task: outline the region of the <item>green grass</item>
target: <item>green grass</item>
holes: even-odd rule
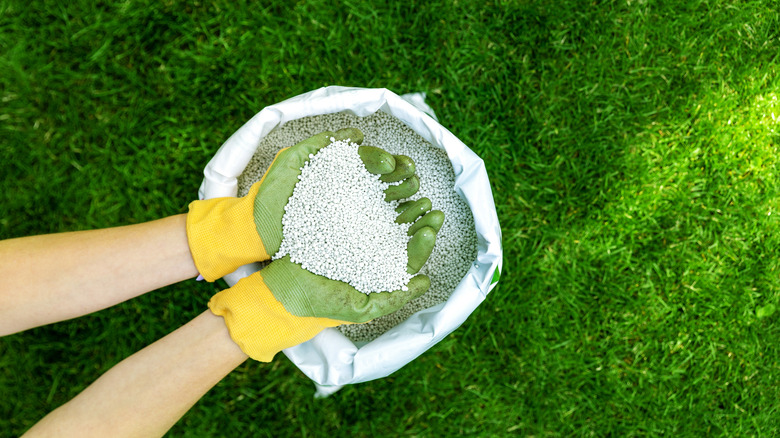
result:
[[[136,223],[182,212],[195,196],[206,161],[229,135],[262,107],[327,84],[385,87],[399,93],[425,90],[442,123],[486,160],[504,236],[505,269],[498,287],[457,332],[387,379],[351,386],[325,400],[314,400],[312,384],[281,354],[271,365],[247,361],[210,392],[172,429],[170,436],[777,436],[780,432],[779,355],[780,313],[770,313],[780,300],[778,132],[780,125],[780,18],[778,1],[579,1],[409,2],[305,1],[268,6],[239,2],[67,2],[24,2],[0,1],[0,238]],[[102,312],[0,339],[0,435],[15,436],[76,394],[114,364],[200,313],[218,285],[188,282],[159,290]]]

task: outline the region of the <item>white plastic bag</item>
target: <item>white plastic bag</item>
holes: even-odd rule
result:
[[[400,96],[386,89],[371,89],[331,86],[306,93],[265,108],[248,121],[223,144],[205,168],[205,178],[199,190],[200,199],[237,195],[237,178],[244,170],[264,137],[276,127],[288,121],[310,116],[342,112],[362,117],[381,111],[398,118],[432,144],[445,149],[452,163],[456,177],[455,189],[466,201],[473,213],[478,240],[478,257],[446,302],[418,312],[369,343],[358,346],[334,328],[326,329],[310,341],[283,351],[317,386],[317,397],[327,396],[347,384],[363,382],[388,376],[419,356],[461,325],[497,283],[502,265],[501,233],[484,163],[462,142],[435,120],[435,114],[425,102],[425,94],[417,93]],[[258,269],[259,265],[251,263],[224,278],[230,286]]]

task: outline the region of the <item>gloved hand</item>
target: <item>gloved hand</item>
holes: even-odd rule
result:
[[[253,185],[246,196],[241,198],[225,197],[191,202],[187,219],[187,232],[190,249],[197,269],[206,280],[213,281],[248,263],[267,260],[279,249],[282,239],[282,220],[285,205],[292,194],[302,166],[309,160],[309,154],[314,154],[331,143],[330,139],[343,140],[349,138],[353,143],[362,144],[363,134],[358,129],[348,128],[334,132],[324,132],[313,136],[291,147],[280,151],[261,180]],[[380,175],[387,182],[404,181],[387,189],[386,200],[403,199],[417,192],[419,185],[413,162],[406,156],[393,156],[379,148],[361,145],[359,153],[369,171]]]
[[[311,273],[289,259],[289,255],[272,262],[267,267],[241,280],[231,288],[218,293],[209,301],[209,307],[213,313],[224,318],[232,338],[247,355],[259,361],[270,362],[277,352],[309,340],[325,328],[348,323],[361,323],[397,311],[407,302],[422,295],[430,287],[430,279],[424,275],[415,275],[407,285],[408,290],[366,294],[358,291],[348,284]],[[407,245],[408,258],[407,273],[416,274],[427,260],[435,242],[436,231],[441,225],[443,214],[439,210],[428,213],[417,221],[435,226],[424,225],[415,232]]]

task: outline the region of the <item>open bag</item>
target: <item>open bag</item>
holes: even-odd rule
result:
[[[418,312],[369,343],[356,344],[334,328],[328,328],[308,342],[284,350],[285,355],[316,383],[318,397],[328,396],[347,384],[363,382],[388,376],[419,356],[461,325],[496,285],[502,268],[501,232],[484,162],[448,130],[439,124],[432,109],[425,102],[425,94],[417,93],[400,96],[386,89],[372,89],[331,86],[312,91],[264,108],[237,131],[222,145],[206,166],[199,194],[202,199],[237,195],[238,186],[237,177],[241,175],[264,137],[277,126],[303,117],[342,112],[362,117],[382,111],[399,119],[430,143],[445,150],[452,163],[456,177],[454,189],[466,202],[473,213],[478,241],[477,257],[447,301]],[[242,267],[224,278],[230,286],[260,268],[256,263]]]

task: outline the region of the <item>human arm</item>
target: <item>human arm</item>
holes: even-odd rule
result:
[[[104,229],[25,237],[0,241],[0,337],[42,325],[66,320],[104,309],[152,290],[196,276],[200,266],[203,276],[212,281],[247,263],[268,258],[268,251],[274,252],[281,240],[281,220],[284,206],[296,182],[301,167],[310,154],[327,145],[331,135],[362,141],[362,132],[348,129],[332,133],[322,133],[281,152],[264,179],[267,184],[257,183],[252,189],[259,197],[223,198],[192,202],[190,213],[140,224]],[[392,159],[386,152],[370,148],[374,151],[363,156],[367,165],[387,164],[381,160]],[[399,165],[393,175],[403,179],[414,173],[413,167]]]
[[[207,323],[198,321],[214,321],[213,314],[206,314],[160,341],[120,363],[73,400],[50,414],[30,431],[30,436],[39,433],[46,435],[55,432],[66,434],[76,431],[83,435],[85,430],[100,435],[110,430],[112,436],[121,434],[161,435],[206,391],[246,358],[246,354],[218,352],[199,341],[212,338],[201,330]],[[329,297],[325,306],[316,306],[304,309],[302,314],[288,308],[290,295],[297,295],[297,287],[288,291],[282,280],[290,275],[273,275],[272,271],[264,271],[271,282],[269,288],[259,273],[242,281],[210,304],[212,311],[223,317],[225,322],[218,318],[223,335],[230,331],[232,339],[253,351],[259,351],[258,360],[270,360],[276,352],[311,338],[324,328],[346,322],[364,321],[396,310],[408,300],[427,290],[427,278],[418,278],[408,291],[398,291],[392,294],[373,294],[370,298],[350,288],[344,288],[332,282],[323,285],[312,281],[309,288],[323,289]],[[267,201],[276,197],[286,201],[275,192],[266,196],[258,196],[254,206],[261,204],[265,211],[262,219],[271,218],[271,225],[276,222],[272,217],[278,212],[267,206]],[[214,211],[226,212],[225,204],[232,211],[247,211],[243,208],[231,209],[238,203],[222,200],[197,202],[196,206],[221,206]],[[214,227],[205,227],[207,237],[219,244],[221,238],[214,239],[211,231],[224,229],[223,215],[216,215],[218,219],[209,221]],[[192,369],[192,346],[202,354],[216,357],[218,361],[202,363],[194,361],[196,369]],[[220,263],[216,270],[209,270],[213,278],[218,278],[219,270],[232,269],[232,263]],[[214,253],[213,246],[196,241],[195,248],[205,248]],[[280,302],[270,288],[285,293],[286,299]],[[309,283],[309,277],[295,275],[298,281]],[[256,257],[257,252],[251,247],[246,257]],[[273,267],[284,266],[285,260],[272,263]],[[261,282],[265,291],[257,296]],[[341,312],[339,303],[350,308]],[[295,172],[299,167],[288,166],[288,170]],[[260,223],[257,227],[260,235],[264,229]],[[232,251],[229,244],[219,246]],[[207,324],[213,329],[219,331],[211,322]],[[222,336],[226,345],[237,345],[230,343]],[[265,248],[269,238],[261,242]],[[233,325],[227,321],[235,316]],[[113,418],[124,413],[125,418]],[[276,274],[290,274],[277,270]],[[222,260],[221,255],[212,259]],[[199,217],[213,217],[209,214]]]
[[[103,309],[164,286],[197,276],[197,272],[190,253],[185,227],[186,215],[177,215],[145,223],[104,229],[25,237],[0,241],[0,337],[30,328],[73,318]]]
[[[162,436],[211,388],[248,358],[231,339],[222,318],[206,311],[175,331],[120,362],[104,374],[73,399],[50,413],[30,429],[23,437],[75,436],[86,437],[101,437]]]

